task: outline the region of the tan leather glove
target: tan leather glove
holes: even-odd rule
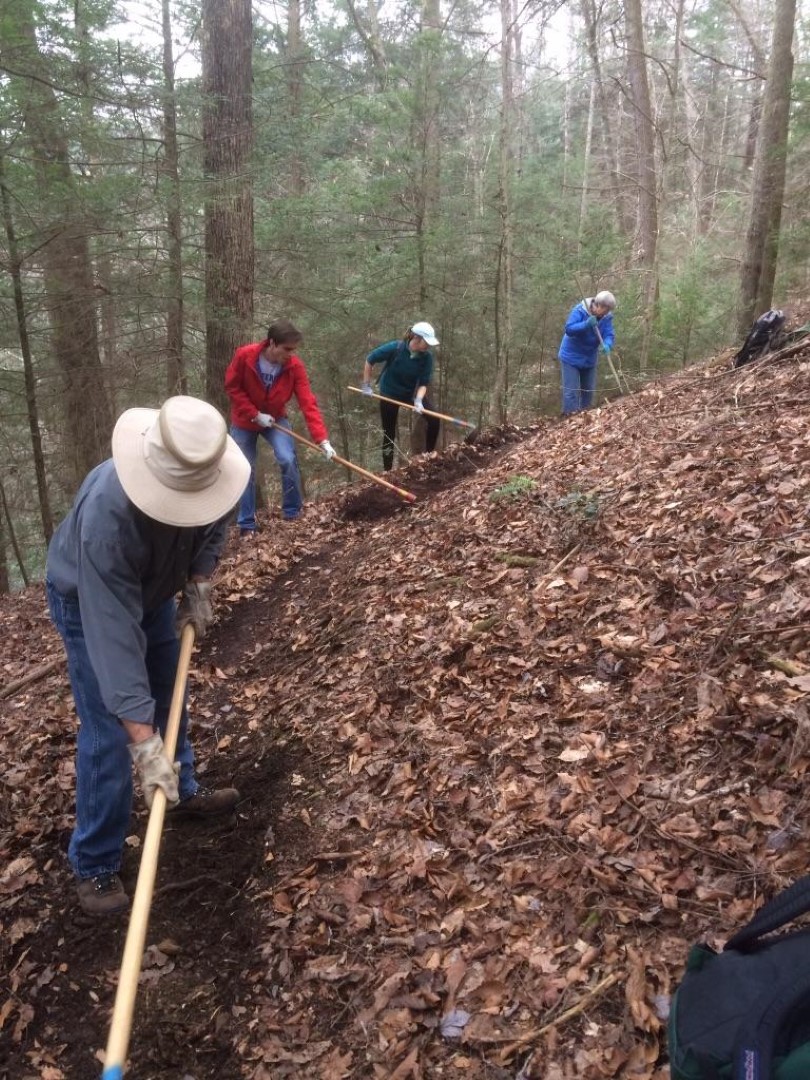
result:
[[[201,582],[188,582],[183,589],[181,601],[178,607],[176,623],[179,633],[188,622],[194,627],[196,639],[201,639],[213,621],[214,615],[211,600],[211,583],[207,581]]]
[[[128,748],[136,768],[147,806],[151,808],[155,791],[159,787],[163,790],[170,806],[176,805],[179,800],[178,778],[174,766],[167,757],[160,733],[156,731],[151,737],[143,741],[129,744]]]

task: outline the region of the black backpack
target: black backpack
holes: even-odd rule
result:
[[[810,877],[804,877],[761,908],[748,924],[732,937],[719,954],[703,943],[690,949],[684,977],[674,995],[668,1025],[668,1044],[672,1080],[806,1080],[810,1075],[810,928],[776,936],[772,933],[810,909]]]
[[[755,320],[741,348],[734,356],[732,367],[737,368],[743,366],[780,347],[782,336],[781,332],[786,320],[784,313],[777,309],[770,309]]]

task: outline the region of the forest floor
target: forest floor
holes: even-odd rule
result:
[[[198,772],[206,784],[236,784],[243,797],[233,817],[204,825],[167,820],[125,1075],[135,1080],[376,1080],[512,1080],[619,1077],[665,1080],[667,1009],[692,941],[720,942],[767,896],[806,870],[810,857],[808,802],[810,655],[810,348],[734,372],[722,355],[579,417],[545,420],[528,430],[497,430],[417,460],[391,477],[418,497],[411,507],[377,488],[356,486],[312,504],[292,527],[268,512],[254,541],[230,540],[217,577],[217,624],[195,653],[189,683]],[[127,919],[90,921],[80,915],[65,855],[72,817],[75,718],[58,640],[48,621],[43,588],[36,585],[0,602],[3,647],[0,746],[0,1079],[77,1080],[100,1076]],[[122,876],[133,892],[147,816],[138,800]]]

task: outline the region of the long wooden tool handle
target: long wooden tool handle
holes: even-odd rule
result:
[[[624,395],[625,391],[614,364],[609,350],[607,353],[607,361],[617,385],[620,395]],[[575,273],[573,279],[579,294],[583,297],[582,304],[585,306],[586,297],[579,280]],[[597,322],[595,328],[600,345],[604,347],[604,342]]]
[[[611,349],[606,349],[606,355],[609,366],[619,389],[620,395],[623,395],[625,392],[614,364],[611,354]],[[596,331],[599,342],[603,349],[606,347],[600,331],[598,323],[593,327]]]
[[[135,1001],[157,869],[159,849],[166,808],[166,796],[161,788],[157,788],[154,795],[146,832],[137,882],[124,950],[105,1057],[102,1080],[119,1080],[123,1077],[132,1025]],[[194,639],[194,628],[188,623],[181,632],[180,649],[176,677],[164,741],[166,755],[173,763],[176,748]]]
[[[391,490],[411,503],[417,500],[415,495],[386,481],[377,475],[335,454],[332,460],[342,465],[374,482]],[[320,447],[296,432],[289,428],[284,427],[279,429],[315,451],[321,452]]]
[[[352,386],[346,387],[351,391],[391,403],[411,410],[417,412],[413,405],[376,393],[366,394],[359,388]],[[427,416],[434,416],[440,419],[446,420],[454,424],[473,429],[475,425],[452,416],[424,408],[421,412]]]

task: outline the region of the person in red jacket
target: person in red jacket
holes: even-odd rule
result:
[[[295,351],[303,335],[289,320],[281,319],[270,324],[265,341],[238,347],[225,373],[225,390],[231,402],[231,435],[251,465],[250,479],[240,502],[237,521],[241,536],[251,536],[256,530],[255,507],[255,472],[258,436],[263,436],[271,447],[281,472],[283,517],[290,521],[298,517],[303,505],[300,477],[293,438],[288,434],[291,425],[286,415],[286,404],[295,396],[313,440],[319,444],[328,462],[335,456],[323,418],[312,390],[303,364]]]

